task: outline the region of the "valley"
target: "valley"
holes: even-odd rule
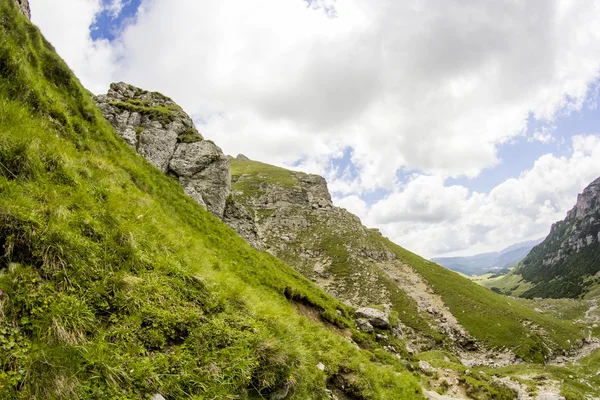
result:
[[[572,400],[600,398],[600,297],[598,293],[598,179],[583,192],[575,208],[540,244],[530,243],[492,256],[517,265],[505,276],[468,278],[405,249],[336,204],[323,177],[270,165],[241,155],[227,156],[216,142],[205,139],[185,110],[166,95],[121,82],[111,84],[106,94],[91,95],[30,20],[29,5],[19,0],[0,0],[0,303],[0,399],[317,399],[503,399]]]

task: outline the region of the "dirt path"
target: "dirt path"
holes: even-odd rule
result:
[[[476,345],[475,340],[471,337],[445,304],[441,296],[435,293],[425,279],[409,265],[398,262],[389,262],[380,264],[384,272],[397,283],[399,287],[417,303],[418,311],[429,314],[429,323],[432,328],[443,332],[455,343],[455,351],[463,364],[469,367],[483,365],[481,366],[499,367],[518,363],[516,356],[508,351],[498,353],[484,349],[481,345]]]

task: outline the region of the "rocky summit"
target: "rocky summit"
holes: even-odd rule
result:
[[[130,146],[134,148],[153,165],[164,173],[177,179],[185,193],[216,216],[222,218],[231,183],[229,164],[221,149],[211,141],[205,140],[196,129],[191,118],[171,99],[157,92],[151,92],[123,83],[112,83],[107,94],[96,96],[95,100],[99,108],[118,133]]]
[[[512,280],[513,287],[504,289],[506,294],[519,294],[524,297],[532,298],[537,297],[551,297],[555,298],[584,296],[600,284],[600,278],[597,274],[600,270],[600,177],[591,183],[578,195],[576,204],[567,214],[566,218],[553,224],[550,232],[544,241],[533,249],[516,269],[503,280],[507,281]],[[523,279],[514,286],[516,276]],[[502,286],[503,281],[499,281],[495,285]]]

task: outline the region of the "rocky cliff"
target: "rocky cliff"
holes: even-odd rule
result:
[[[151,92],[123,83],[113,83],[106,95],[95,96],[96,104],[121,137],[141,154],[153,165],[164,173],[177,179],[183,188],[184,192],[216,216],[222,218],[231,184],[231,179],[227,158],[218,146],[211,141],[205,140],[196,129],[191,118],[171,99],[157,92]]]
[[[496,365],[512,362],[516,357],[508,350],[500,352],[485,351],[486,346],[506,335],[495,329],[475,336],[469,331],[476,331],[493,316],[484,314],[495,311],[496,307],[507,308],[497,312],[505,316],[515,312],[517,308],[495,300],[484,306],[487,301],[488,291],[433,263],[412,255],[383,237],[377,230],[365,227],[355,215],[333,205],[325,181],[322,177],[288,170],[257,162],[241,155],[230,159],[232,175],[232,188],[223,219],[254,247],[266,251],[287,262],[308,278],[353,307],[377,306],[389,315],[392,333],[409,342],[408,348],[416,352],[442,347],[456,350],[466,363]],[[358,318],[357,325],[365,331],[370,331],[371,327]],[[464,315],[464,307],[470,307],[470,315]],[[533,332],[512,333],[536,336]],[[521,321],[523,316],[509,317]],[[471,298],[473,306],[467,306]],[[518,329],[528,329],[521,325]]]
[[[599,281],[595,276],[600,270],[600,177],[585,188],[582,193],[578,195],[576,204],[567,214],[565,219],[552,225],[550,233],[544,241],[533,249],[515,272],[535,286],[523,293],[523,297],[575,297],[585,293],[587,288]]]
[[[31,13],[29,4],[28,0],[14,0],[14,1],[21,12],[23,14],[29,19],[31,19]]]

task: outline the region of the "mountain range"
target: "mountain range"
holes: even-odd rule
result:
[[[514,267],[528,254],[533,247],[542,242],[543,238],[539,239],[514,244],[498,252],[482,253],[471,256],[457,257],[446,257],[432,258],[433,261],[449,269],[468,275],[481,275],[490,272],[496,272]]]

